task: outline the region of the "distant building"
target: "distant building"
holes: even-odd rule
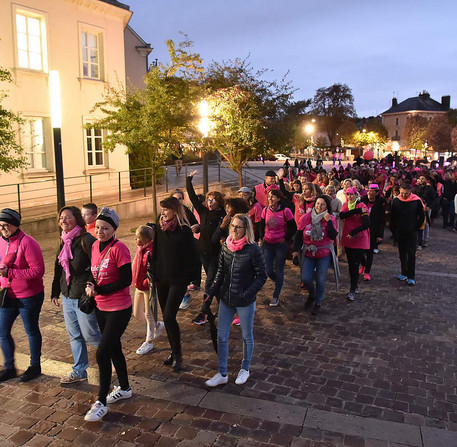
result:
[[[128,6],[115,0],[61,0],[57,1],[23,0],[19,3],[13,0],[1,0],[0,5],[0,65],[11,72],[14,80],[13,84],[1,86],[8,90],[9,97],[3,102],[6,107],[20,113],[26,121],[19,134],[20,144],[25,148],[29,163],[29,167],[20,171],[2,175],[0,185],[36,181],[51,180],[55,177],[54,140],[51,118],[51,73],[58,73],[60,80],[61,132],[64,174],[66,178],[128,169],[128,157],[122,148],[106,155],[101,147],[107,132],[102,129],[85,129],[84,125],[93,121],[101,116],[99,111],[92,112],[95,103],[102,100],[104,91],[108,83],[118,88],[118,83],[134,85],[141,88],[148,66],[147,58],[152,49],[128,25],[132,13]],[[67,199],[78,194],[74,181],[65,183]],[[39,196],[36,191],[42,187],[35,183],[34,196]],[[40,197],[44,203],[47,192]]]
[[[400,147],[406,145],[404,132],[407,119],[413,115],[420,115],[430,120],[436,116],[446,114],[450,107],[450,96],[442,96],[440,103],[430,98],[430,94],[424,91],[416,97],[409,98],[397,104],[397,98],[392,98],[392,107],[381,114],[383,125],[386,127],[390,141],[398,143]]]

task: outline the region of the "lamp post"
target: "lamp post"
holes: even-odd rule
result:
[[[199,129],[202,134],[203,138],[208,138],[211,127],[211,124],[209,116],[209,106],[207,101],[204,100],[200,102],[199,107],[200,116],[201,116],[198,126]],[[203,191],[205,195],[208,191],[208,156],[209,154],[205,151],[203,155]]]
[[[307,133],[310,138],[311,143],[311,147],[313,150],[314,143],[313,141],[314,125],[310,123],[308,123],[305,127],[305,132]]]
[[[60,85],[59,71],[53,70],[49,72],[50,99],[51,111],[51,122],[53,131],[55,166],[56,181],[57,199],[57,206],[58,212],[65,204],[64,178],[63,169],[62,144],[61,141],[61,108]]]

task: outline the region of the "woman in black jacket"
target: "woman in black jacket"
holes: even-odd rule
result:
[[[192,183],[193,176],[198,171],[194,171],[186,178],[186,185],[188,196],[199,215],[200,219],[200,237],[197,242],[200,258],[206,274],[205,293],[207,293],[209,288],[213,281],[217,271],[218,261],[221,246],[218,240],[213,241],[212,237],[218,226],[220,221],[226,214],[224,207],[224,199],[221,193],[216,191],[211,191],[206,194],[206,206],[202,204],[195,193]],[[191,321],[199,326],[205,323],[204,304],[203,302],[201,312]]]
[[[190,281],[196,277],[197,273],[195,267],[198,268],[197,255],[193,234],[186,217],[183,207],[175,197],[170,197],[160,202],[161,212],[155,235],[153,255],[153,278],[157,283],[157,293],[162,312],[165,325],[172,352],[164,362],[165,365],[171,365],[176,372],[182,370],[182,357],[180,331],[176,316],[181,302]]]
[[[60,381],[65,384],[80,382],[87,380],[88,356],[86,342],[94,346],[98,346],[101,338],[101,334],[98,327],[95,312],[86,315],[78,309],[78,300],[84,293],[87,281],[92,280],[92,274],[90,269],[91,261],[91,251],[95,238],[90,234],[86,232],[84,220],[79,209],[74,206],[66,206],[59,211],[59,224],[62,230],[59,252],[56,258],[52,286],[51,299],[54,305],[60,306],[59,297],[62,293],[62,305],[66,329],[70,336],[70,343],[74,361],[72,371],[67,375],[62,377]]]
[[[219,372],[204,383],[208,386],[213,387],[228,382],[227,368],[228,352],[228,341],[230,330],[235,311],[240,319],[243,341],[243,361],[235,383],[239,385],[244,384],[249,376],[249,369],[254,347],[253,330],[254,317],[256,306],[256,295],[264,285],[267,278],[264,259],[261,249],[255,242],[252,222],[248,214],[238,214],[233,217],[230,227],[230,234],[223,246],[219,260],[217,273],[214,281],[205,297],[207,299],[213,297],[216,292],[220,298],[218,317],[218,354]]]

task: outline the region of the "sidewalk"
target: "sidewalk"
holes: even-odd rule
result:
[[[203,382],[217,371],[217,358],[212,347],[208,325],[196,326],[191,323],[201,304],[202,292],[194,293],[191,308],[178,314],[182,335],[185,372],[176,374],[162,364],[170,349],[165,334],[156,341],[154,351],[142,357],[135,354],[145,335],[144,325],[132,319],[123,338],[123,344],[134,394],[133,398],[112,406],[102,423],[85,423],[82,418],[96,396],[97,372],[94,349],[90,351],[90,381],[86,384],[61,386],[58,378],[70,370],[73,361],[60,307],[56,309],[48,300],[58,234],[37,237],[46,258],[46,300],[41,316],[43,339],[43,377],[31,383],[20,384],[16,379],[0,385],[0,446],[18,445],[39,446],[198,446],[278,446],[446,447],[457,446],[457,376],[455,339],[457,332],[454,284],[457,274],[456,234],[440,229],[438,220],[431,230],[430,246],[417,255],[417,287],[409,287],[395,279],[399,266],[397,250],[388,243],[381,246],[381,253],[375,256],[371,282],[360,282],[360,293],[352,304],[345,299],[348,283],[347,263],[341,262],[342,286],[337,292],[330,273],[321,314],[316,319],[303,311],[303,294],[299,291],[298,269],[288,263],[286,267],[286,281],[279,308],[268,307],[273,285],[269,280],[259,295],[255,324],[255,349],[250,378],[243,387],[233,384],[242,358],[240,327],[232,327],[228,385],[209,391]],[[16,321],[13,334],[17,347],[17,366],[21,371],[28,366],[28,345],[21,321]],[[133,228],[142,222],[132,220],[122,222],[118,234],[134,254]]]

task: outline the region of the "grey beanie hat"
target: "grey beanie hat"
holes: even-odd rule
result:
[[[114,229],[117,229],[119,225],[119,217],[115,210],[107,207],[102,207],[96,219],[98,220],[102,220],[108,223],[113,226]]]
[[[16,211],[12,209],[8,208],[5,208],[0,211],[0,221],[3,221],[8,223],[17,227],[19,227],[21,222],[21,215]]]
[[[245,186],[241,188],[238,191],[238,193],[251,193],[252,191],[251,189]]]

